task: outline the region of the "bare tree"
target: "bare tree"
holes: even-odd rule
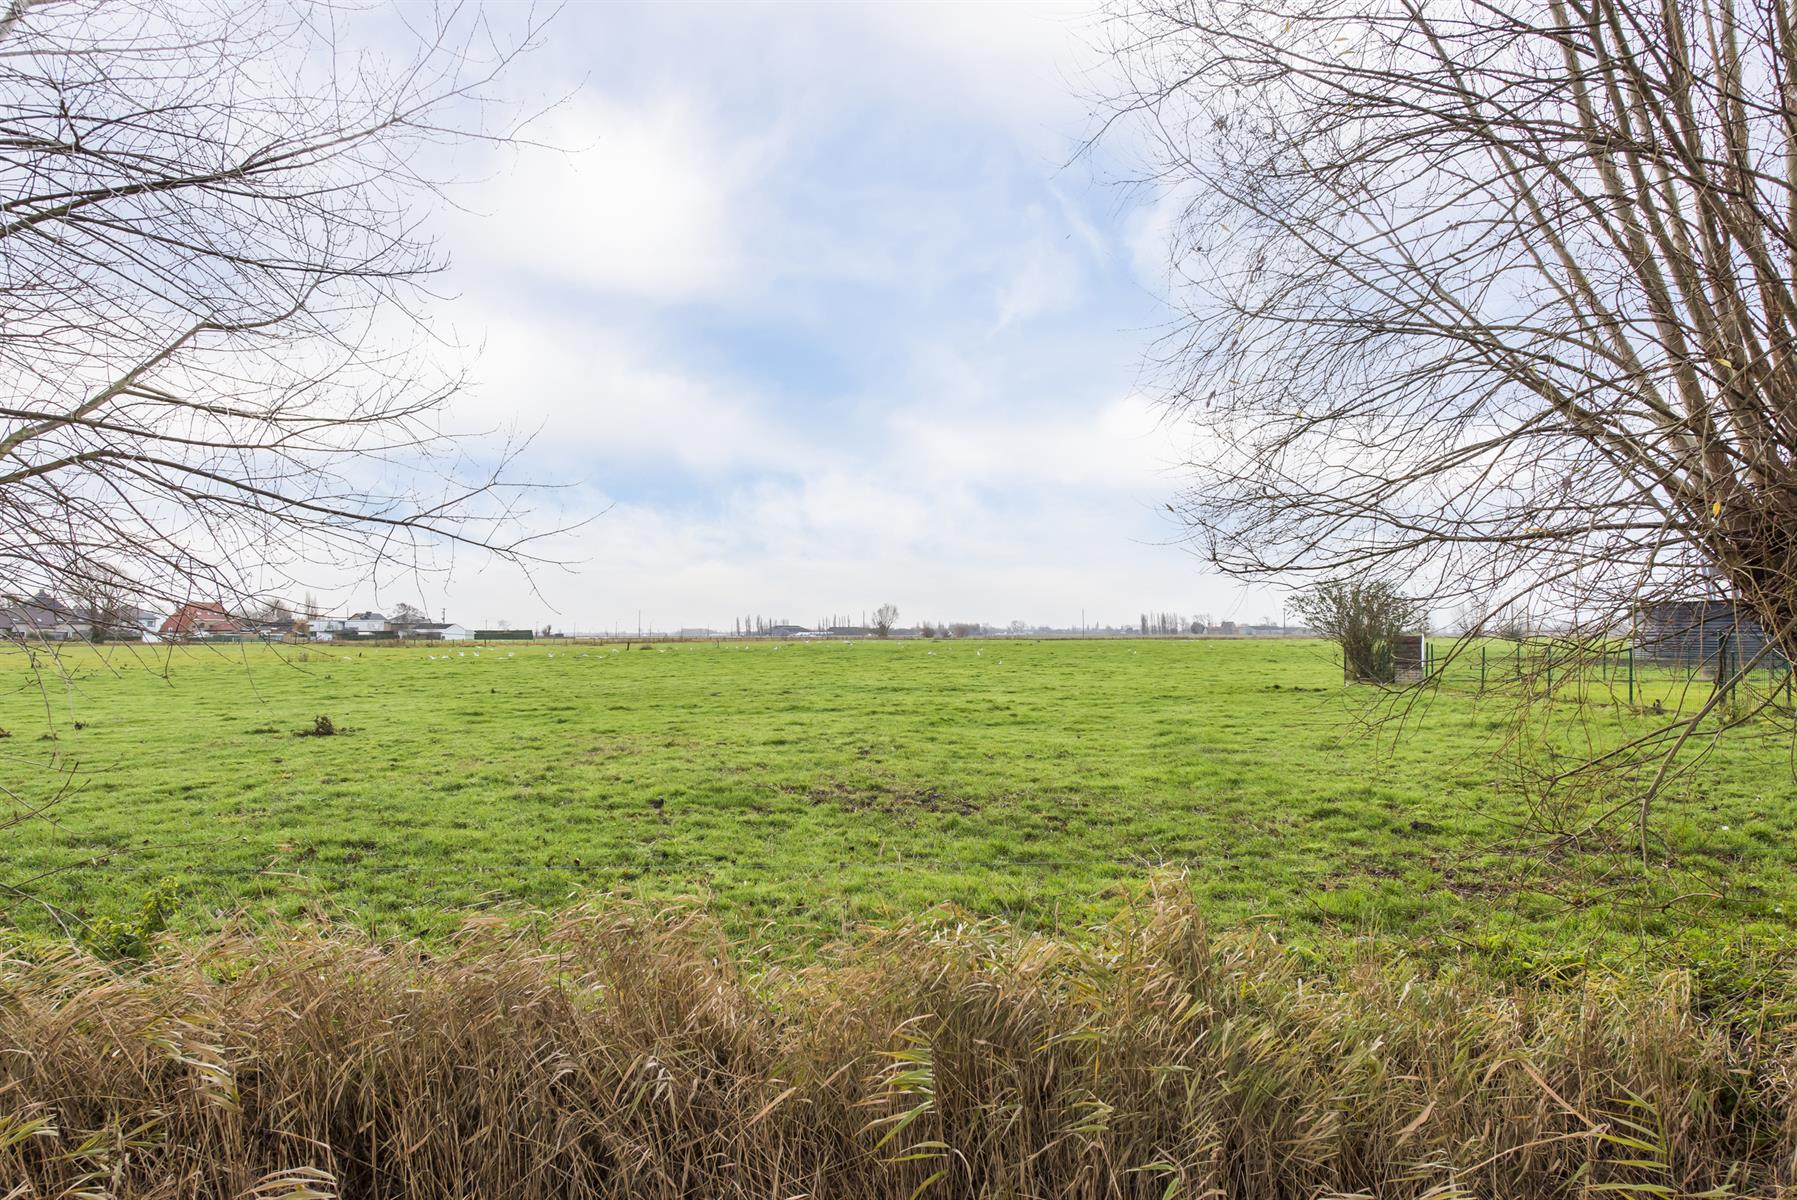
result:
[[[193,596],[248,602],[303,574],[428,566],[430,548],[473,544],[516,557],[517,492],[501,485],[511,446],[469,447],[444,429],[444,406],[460,381],[435,369],[423,333],[420,285],[442,262],[421,228],[440,187],[430,168],[437,147],[466,138],[498,138],[487,85],[541,31],[534,15],[521,18],[513,41],[500,45],[493,21],[471,9],[406,9],[409,45],[358,43],[358,16],[338,5],[227,0],[196,6],[159,0],[102,3],[12,1],[0,9],[0,520],[0,592],[73,594],[123,586],[132,599],[178,603]]]
[[[1240,573],[1334,572],[1397,566],[1435,595],[1461,594],[1503,609],[1520,593],[1542,593],[1565,612],[1622,617],[1649,592],[1719,591],[1742,600],[1788,648],[1797,648],[1797,311],[1797,26],[1783,5],[1722,0],[1555,0],[1461,7],[1298,0],[1280,4],[1143,0],[1117,9],[1111,29],[1127,86],[1113,107],[1152,137],[1157,179],[1185,198],[1172,248],[1185,320],[1163,346],[1173,405],[1210,431],[1183,506],[1194,536],[1221,567]]]
[[[136,622],[136,609],[131,600],[131,588],[128,580],[97,574],[80,582],[80,586],[72,594],[72,616],[87,629],[87,637],[96,642],[139,637],[141,632]]]
[[[898,619],[899,611],[892,603],[883,603],[875,611],[873,615],[873,627],[877,635],[882,638],[888,638]]]
[[[1175,207],[1172,284],[1182,315],[1158,355],[1172,407],[1204,431],[1181,507],[1194,541],[1223,570],[1253,576],[1398,577],[1410,594],[1481,605],[1472,627],[1524,610],[1545,614],[1588,646],[1657,600],[1715,596],[1752,614],[1787,656],[1797,650],[1797,16],[1773,0],[1501,0],[1469,6],[1324,0],[1123,0],[1108,25],[1121,84],[1107,117],[1147,136],[1154,182]],[[1682,746],[1709,708],[1667,733]]]
[[[390,621],[396,625],[407,626],[428,622],[430,616],[422,608],[405,602],[401,602],[393,606],[389,615]]]
[[[295,613],[288,601],[279,597],[264,597],[249,607],[243,615],[256,624],[267,625],[278,625],[289,624],[295,621]]]

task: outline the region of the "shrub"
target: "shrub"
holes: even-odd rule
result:
[[[179,883],[172,877],[164,877],[144,895],[136,912],[122,919],[101,914],[88,922],[84,931],[84,943],[96,954],[104,958],[137,958],[146,954],[150,939],[164,930],[175,908],[179,893]]]
[[[1397,679],[1394,645],[1402,635],[1417,628],[1427,613],[1424,603],[1401,594],[1393,584],[1378,580],[1347,579],[1320,583],[1295,596],[1290,607],[1317,633],[1338,643],[1342,647],[1345,676],[1352,680],[1383,683],[1393,683]]]

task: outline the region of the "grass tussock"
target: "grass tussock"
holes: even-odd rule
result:
[[[472,928],[446,948],[359,943],[339,936],[225,937],[201,946],[173,946],[127,970],[73,952],[0,962],[0,1196],[13,1197],[788,1197],[1451,1197],[1791,1195],[1797,1144],[1797,1048],[1771,1000],[1756,1015],[1700,1015],[1682,978],[1589,980],[1576,989],[1514,990],[1469,978],[1418,978],[1397,964],[1347,961],[1320,973],[1260,934],[1213,938],[1189,903],[1168,894],[1078,944],[1025,936],[993,924],[928,923],[868,937],[823,964],[750,973],[702,917],[635,910],[575,915],[545,938],[494,925]]]

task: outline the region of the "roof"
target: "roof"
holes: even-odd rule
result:
[[[37,602],[26,602],[0,607],[0,629],[49,629],[71,624],[75,619],[72,611],[57,601],[51,600],[47,603]]]
[[[199,630],[217,630],[238,631],[243,627],[228,612],[220,602],[191,602],[182,606],[162,622],[160,633],[184,634]]]
[[[386,621],[388,618],[384,615],[375,611],[367,611],[354,614],[346,619],[356,621],[365,621],[369,620],[378,621]]]

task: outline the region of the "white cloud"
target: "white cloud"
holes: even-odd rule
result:
[[[520,270],[590,291],[669,301],[719,296],[740,284],[745,267],[745,244],[752,232],[743,221],[747,198],[778,153],[775,138],[727,138],[697,104],[679,99],[620,103],[588,90],[533,127],[532,138],[544,144],[509,150],[477,197],[478,215],[463,219],[452,232],[461,255],[485,269]]]
[[[997,325],[999,329],[1070,307],[1079,296],[1082,273],[1078,261],[1072,254],[1038,244],[1028,252],[1022,262],[1013,268],[999,286],[996,299]]]
[[[722,378],[683,370],[679,348],[663,344],[654,329],[621,329],[545,316],[491,317],[484,323],[485,343],[474,366],[475,385],[464,400],[469,419],[497,413],[525,429],[544,429],[538,460],[548,470],[566,470],[573,463],[602,479],[610,467],[671,466],[703,475],[749,468],[778,469],[791,464],[803,444],[777,422],[752,389]]]
[[[1130,619],[1142,606],[1227,611],[1229,587],[1201,579],[1161,507],[1175,488],[1180,439],[1129,386],[1148,315],[1138,280],[1159,289],[1174,197],[1125,218],[1113,193],[1061,165],[1087,127],[1079,85],[1083,7],[887,5],[798,10],[776,7],[571,9],[564,55],[594,81],[532,134],[571,152],[524,151],[469,202],[496,215],[453,225],[455,325],[483,344],[467,414],[544,428],[528,468],[535,480],[583,483],[556,497],[570,516],[605,515],[549,552],[581,564],[578,574],[542,573],[540,607],[507,571],[464,573],[444,599],[472,618],[631,628],[638,606],[656,626],[723,625],[744,611],[803,620],[892,599],[909,618],[1054,621]]]
[[[895,445],[904,460],[940,479],[954,479],[983,486],[1025,489],[1080,487],[1150,498],[1170,489],[1165,474],[1177,460],[1175,432],[1160,424],[1149,402],[1134,394],[1090,408],[1002,417],[978,412],[953,415],[921,408],[897,413],[890,419]]]

